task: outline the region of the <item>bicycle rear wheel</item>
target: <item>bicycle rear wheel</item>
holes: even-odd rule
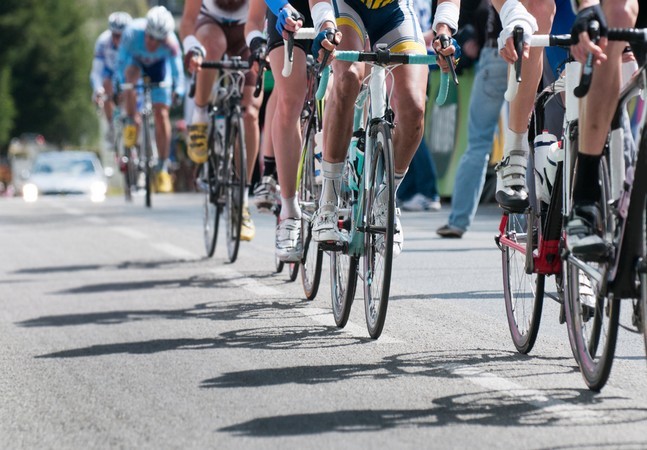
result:
[[[381,121],[371,125],[370,134],[372,143],[371,158],[369,169],[370,177],[370,186],[365,190],[364,209],[366,220],[364,238],[364,252],[362,277],[364,289],[365,313],[369,335],[376,340],[381,334],[386,317],[390,288],[393,252],[393,241],[395,213],[394,182],[393,151],[390,126],[387,122]]]
[[[513,343],[520,353],[527,354],[533,347],[537,337],[540,323],[543,304],[545,281],[545,274],[527,273],[526,266],[526,257],[532,257],[532,249],[536,246],[537,238],[540,234],[538,221],[540,217],[530,215],[535,213],[530,209],[528,213],[520,214],[507,214],[507,220],[505,228],[505,237],[515,243],[516,247],[502,242],[502,265],[504,298],[508,325]]]
[[[244,141],[244,130],[240,114],[236,114],[229,120],[228,140],[227,142],[226,153],[230,159],[229,169],[226,173],[229,180],[227,184],[226,203],[225,209],[226,213],[227,237],[227,247],[229,260],[233,263],[237,258],[240,242],[240,233],[242,221],[244,194],[247,185],[246,152]]]
[[[345,326],[348,320],[352,304],[355,296],[358,273],[359,257],[351,255],[347,251],[329,251],[330,257],[331,297],[333,314],[336,325],[341,328]],[[340,221],[344,224],[342,228],[342,233],[354,235],[356,230],[351,230],[353,223],[352,216],[354,203],[353,199],[354,191],[351,190],[348,184],[348,175],[349,163],[346,159],[345,170],[342,179],[339,200]]]
[[[607,258],[598,262],[592,262],[588,264],[600,274],[599,278],[594,277],[579,269],[575,264],[569,263],[566,270],[567,284],[565,292],[565,302],[569,301],[573,332],[578,353],[578,358],[581,372],[587,385],[591,390],[598,391],[604,386],[609,377],[614,355],[617,336],[620,306],[620,299],[608,295],[606,279],[610,263]],[[612,239],[615,223],[608,208],[610,197],[610,185],[608,168],[604,155],[600,162],[600,176],[602,196],[601,200],[602,216],[604,220],[605,240]]]
[[[306,127],[306,134],[303,140],[304,144],[302,159],[301,172],[298,189],[298,197],[302,215],[301,222],[301,238],[303,253],[301,264],[301,277],[305,296],[309,300],[314,299],[317,294],[321,276],[323,256],[323,252],[316,241],[312,237],[313,218],[316,211],[321,190],[321,185],[317,184],[314,171],[315,136],[317,129],[316,116],[312,116]]]

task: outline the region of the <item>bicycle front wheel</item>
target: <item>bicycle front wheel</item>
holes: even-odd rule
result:
[[[537,222],[530,217],[531,211],[523,214],[508,214],[505,229],[505,241],[501,243],[502,249],[502,265],[504,298],[508,325],[513,343],[520,353],[527,354],[533,347],[537,337],[540,323],[543,304],[545,280],[545,276],[534,273],[526,273],[526,257],[532,257],[532,250],[539,232]]]
[[[204,192],[203,215],[203,225],[205,249],[208,257],[212,257],[215,252],[218,234],[219,217],[222,207],[218,202],[219,192],[219,187],[217,182],[216,167],[211,156],[202,166],[200,172],[200,187]]]
[[[595,277],[579,269],[574,263],[567,263],[566,271],[567,283],[565,291],[565,302],[568,301],[572,318],[573,335],[577,349],[580,369],[586,384],[591,390],[598,391],[604,386],[609,377],[614,355],[617,336],[620,306],[620,299],[608,296],[606,278],[610,263],[607,258],[597,262],[586,263],[600,275]],[[605,241],[614,235],[615,222],[609,209],[610,191],[609,172],[604,155],[600,162],[600,176],[602,197],[601,203]]]
[[[244,194],[246,187],[247,180],[246,159],[246,151],[244,141],[244,130],[241,115],[234,115],[229,122],[228,139],[226,149],[226,153],[230,159],[229,170],[227,173],[228,178],[226,200],[227,245],[229,261],[233,263],[237,258],[240,242],[240,234],[242,221]]]
[[[365,188],[364,208],[366,221],[365,225],[363,269],[362,276],[364,289],[365,313],[369,335],[376,340],[381,334],[385,321],[387,310],[390,288],[393,252],[395,211],[394,182],[393,151],[390,126],[384,120],[371,126],[370,135],[372,144],[370,165],[368,168],[370,176],[370,185]]]
[[[315,170],[315,136],[317,129],[316,116],[313,115],[307,125],[302,158],[298,192],[300,206],[302,214],[301,223],[301,240],[303,252],[301,267],[301,277],[305,296],[309,300],[314,299],[317,294],[321,276],[323,253],[318,244],[312,237],[313,218],[317,207],[322,185],[316,183]]]
[[[144,114],[142,126],[143,134],[144,174],[145,172],[145,203],[146,207],[150,208],[152,204],[151,195],[152,197],[152,142],[150,125],[149,120],[149,116]]]

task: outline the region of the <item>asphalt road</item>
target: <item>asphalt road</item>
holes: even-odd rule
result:
[[[642,336],[621,329],[617,355],[608,385],[599,395],[588,391],[572,359],[564,326],[558,323],[558,305],[547,300],[538,342],[529,357],[516,353],[509,337],[504,311],[500,256],[493,239],[501,215],[493,205],[481,209],[472,230],[460,240],[441,240],[432,232],[447,220],[448,206],[438,213],[404,213],[405,250],[395,263],[388,315],[382,338],[373,342],[366,331],[359,288],[348,327],[336,329],[330,309],[327,257],[320,291],[315,301],[304,300],[300,279],[290,284],[286,273],[273,273],[273,217],[254,214],[258,233],[253,243],[242,243],[238,262],[227,264],[222,240],[213,259],[203,257],[200,195],[157,195],[151,211],[117,197],[99,205],[68,199],[50,199],[27,205],[19,199],[2,199],[0,206],[0,448],[304,448],[597,448],[631,449],[647,447],[647,369]],[[627,306],[621,320],[628,325]]]

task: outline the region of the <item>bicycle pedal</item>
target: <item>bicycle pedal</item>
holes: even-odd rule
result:
[[[337,252],[348,253],[348,242],[332,241],[318,242],[319,247],[324,251]]]

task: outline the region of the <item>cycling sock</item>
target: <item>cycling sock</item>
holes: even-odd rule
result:
[[[408,169],[403,173],[399,173],[395,172],[394,175],[394,197],[396,196],[397,190],[402,182],[408,171]]]
[[[208,121],[208,113],[207,108],[206,106],[202,107],[200,107],[196,105],[194,108],[192,116],[192,121],[191,123],[192,125],[200,123],[207,123]]]
[[[243,205],[246,206],[248,205],[249,191],[247,184],[245,190],[244,188],[243,197]]]
[[[527,153],[529,152],[528,133],[527,131],[520,133],[515,132],[508,128],[505,134],[504,157],[509,155],[511,150],[522,150]]]
[[[338,195],[340,191],[342,174],[345,162],[333,163],[323,160],[322,162],[323,180],[322,192],[319,204],[320,208],[326,208],[337,207],[338,203]]]
[[[263,174],[265,176],[272,176],[276,179],[276,160],[274,156],[265,156],[263,159],[264,163],[264,167]]]
[[[573,200],[574,204],[593,203],[600,201],[601,191],[599,184],[599,162],[602,155],[591,155],[578,153],[575,171],[575,177],[573,191]]]
[[[157,171],[160,172],[168,172],[169,163],[170,163],[169,159],[159,159],[158,162],[157,167]]]
[[[281,197],[281,206],[280,219],[283,220],[288,218],[301,219],[301,211],[299,206],[297,197],[294,196],[288,199],[288,198]]]

